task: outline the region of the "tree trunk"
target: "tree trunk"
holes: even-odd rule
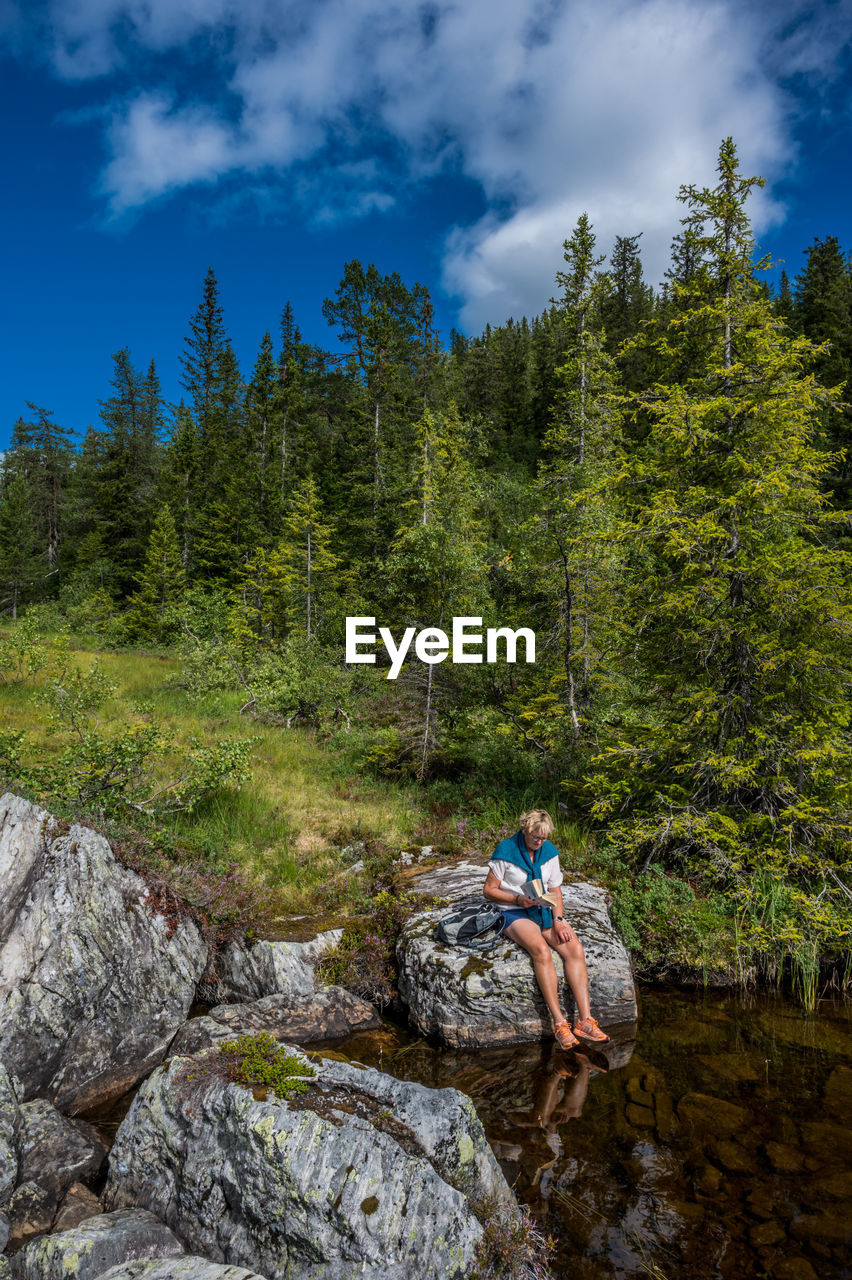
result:
[[[562,553],[565,587],[565,631],[563,653],[563,662],[567,684],[567,698],[572,727],[572,737],[575,744],[579,738],[579,722],[576,705],[575,685],[573,670],[572,634],[573,628],[573,598],[570,565],[566,554],[563,549]]]
[[[380,407],[377,399],[374,405],[374,426],[373,439],[374,473],[373,512],[375,517],[378,509],[379,493],[381,484],[380,461]]]
[[[307,529],[307,640],[310,641],[311,637],[311,589],[312,585],[311,581],[312,559],[311,532],[310,525]]]

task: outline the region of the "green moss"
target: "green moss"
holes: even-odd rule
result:
[[[474,1159],[475,1155],[475,1150],[473,1142],[469,1135],[463,1134],[459,1140],[458,1146],[459,1158],[461,1164],[466,1164]]]
[[[269,1088],[280,1098],[289,1099],[306,1091],[308,1087],[305,1077],[314,1077],[315,1070],[300,1058],[279,1045],[269,1033],[259,1033],[255,1035],[243,1035],[234,1040],[223,1043],[218,1050],[230,1079],[251,1088]]]
[[[466,962],[461,972],[461,977],[464,981],[473,974],[482,975],[489,973],[492,968],[491,963],[475,955],[471,955]]]
[[[361,1208],[365,1215],[371,1215],[377,1211],[379,1204],[378,1200],[375,1196],[371,1196],[364,1199],[361,1203]]]

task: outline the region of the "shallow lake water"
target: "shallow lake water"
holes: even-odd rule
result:
[[[391,1027],[327,1047],[348,1057],[433,1087],[456,1086],[471,1096],[507,1177],[544,1232],[559,1238],[553,1274],[575,1280],[609,1280],[650,1276],[658,1280],[814,1280],[848,1280],[852,1269],[852,1003],[823,1001],[811,1018],[783,998],[644,989],[638,1025],[618,1029],[611,1045],[578,1056],[547,1044],[461,1052],[433,1047]]]

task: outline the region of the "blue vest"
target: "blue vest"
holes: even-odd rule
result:
[[[518,830],[515,836],[506,838],[498,844],[492,858],[505,861],[526,871],[528,879],[542,879],[542,869],[545,864],[558,855],[558,850],[549,840],[545,840],[535,854],[530,854],[525,842],[522,830]],[[538,923],[542,929],[551,927],[553,920],[552,911],[548,908],[530,908],[530,917],[534,919],[538,916]]]

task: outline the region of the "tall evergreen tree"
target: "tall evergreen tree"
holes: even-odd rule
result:
[[[130,639],[161,640],[174,628],[174,619],[168,616],[169,607],[178,604],[183,597],[186,583],[175,524],[170,508],[167,503],[157,515],[149,540],[144,565],[137,579],[137,590],[131,599],[124,623]]]
[[[404,509],[407,520],[399,529],[387,561],[387,599],[396,619],[404,626],[449,628],[452,616],[480,616],[486,612],[487,592],[485,549],[477,511],[478,493],[474,473],[469,429],[462,423],[453,404],[444,415],[427,411],[416,425],[415,491]],[[440,740],[439,702],[447,693],[446,683],[435,663],[411,663],[403,683],[413,690],[414,711],[406,731],[417,777],[424,779]]]
[[[183,538],[185,550],[191,551],[190,569],[207,578],[232,580],[256,538],[257,530],[253,520],[251,498],[241,480],[250,444],[247,435],[245,408],[246,395],[236,358],[226,333],[215,272],[210,267],[205,279],[201,303],[190,321],[190,333],[185,339],[186,349],[182,357],[183,384],[190,394],[197,432],[198,487],[189,506],[187,530]]]
[[[717,184],[711,188],[683,187],[685,238],[693,254],[693,270],[675,289],[670,321],[647,337],[678,371],[688,348],[691,374],[640,393],[651,427],[645,446],[630,459],[619,485],[629,516],[623,531],[634,569],[621,599],[630,636],[630,680],[643,679],[647,698],[605,744],[593,779],[599,815],[615,820],[611,829],[624,848],[650,859],[682,860],[724,879],[744,896],[755,895],[762,877],[797,878],[810,928],[820,928],[820,900],[836,891],[832,868],[849,856],[852,761],[848,736],[852,617],[848,557],[825,551],[820,534],[829,522],[819,490],[827,462],[813,444],[814,426],[827,398],[806,370],[815,352],[808,340],[790,338],[756,279],[746,199],[760,180],[742,175],[731,138],[720,146]]]
[[[623,385],[629,390],[636,390],[645,382],[647,372],[642,362],[640,347],[631,346],[624,350],[624,344],[638,334],[644,322],[652,316],[654,303],[653,290],[644,280],[639,243],[642,233],[630,237],[617,236],[609,263],[610,288],[601,299],[601,318],[606,337],[606,344],[609,354],[617,355]]]
[[[68,488],[73,454],[70,429],[62,427],[52,421],[54,413],[28,401],[27,406],[33,416],[31,422],[20,418],[15,424],[9,449],[4,459],[4,470],[8,473],[25,475],[32,504],[38,541],[46,563],[48,577],[52,577],[57,571],[67,509]]]
[[[314,478],[309,476],[294,490],[285,522],[285,535],[278,549],[278,557],[289,600],[288,619],[291,628],[301,631],[307,641],[315,639],[321,630],[323,617],[322,608],[330,595],[335,571],[340,559],[333,551],[334,528],[325,515],[321,498]]]
[[[407,453],[406,425],[409,417],[404,408],[416,396],[418,367],[429,357],[431,311],[425,289],[418,285],[410,291],[396,272],[383,277],[372,263],[366,270],[358,260],[345,263],[344,275],[333,298],[325,299],[322,311],[330,325],[338,326],[340,341],[348,347],[350,365],[363,391],[361,434],[363,452],[360,471],[370,490],[372,551],[375,555],[389,516],[388,493],[398,484]]]
[[[37,534],[32,515],[29,489],[23,473],[4,475],[0,489],[0,611],[9,611],[13,619],[17,618],[20,605],[33,597],[35,585],[41,577],[44,565],[38,554]]]
[[[128,593],[141,566],[154,517],[159,447],[158,432],[162,411],[159,383],[153,361],[146,375],[141,375],[131,362],[129,349],[125,346],[113,355],[113,395],[101,403],[100,414],[104,428],[87,442],[87,456],[91,450],[90,465],[82,467],[77,488],[78,505],[82,501],[83,531],[97,531],[113,565],[115,585],[121,594]]]
[[[815,372],[823,384],[840,388],[840,409],[832,408],[822,415],[824,446],[836,455],[834,464],[826,479],[834,506],[845,511],[852,509],[852,273],[852,263],[848,262],[835,236],[822,240],[817,239],[807,251],[806,267],[796,280],[790,319],[795,330],[823,346],[815,361]]]
[[[573,742],[580,740],[581,716],[590,717],[591,678],[602,642],[596,633],[611,603],[607,584],[613,569],[605,535],[612,523],[604,497],[606,482],[616,466],[619,427],[613,361],[607,353],[599,320],[611,283],[599,270],[603,258],[595,254],[596,237],[585,213],[563,247],[566,269],[556,275],[563,292],[558,307],[566,337],[566,357],[557,371],[557,387],[552,424],[546,436],[536,491],[536,515],[530,525],[541,556],[537,579],[562,664],[557,683],[562,714],[551,718],[551,728],[558,734],[565,715]]]

